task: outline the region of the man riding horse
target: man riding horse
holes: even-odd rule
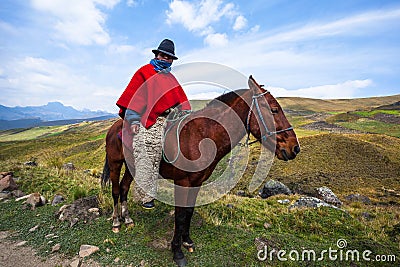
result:
[[[156,184],[162,152],[162,146],[166,117],[172,109],[180,105],[179,108],[183,110],[191,110],[190,104],[184,91],[174,76],[170,71],[173,60],[179,59],[175,56],[175,49],[173,41],[164,38],[157,49],[151,50],[155,54],[155,58],[151,59],[150,63],[143,66],[134,74],[131,80],[119,99],[116,104],[120,109],[119,115],[124,119],[125,124],[128,124],[126,137],[133,133],[132,145],[135,174],[131,174],[136,178],[135,195],[141,200],[143,208],[150,209],[155,208],[154,199],[157,191]],[[123,143],[130,143],[130,139]]]

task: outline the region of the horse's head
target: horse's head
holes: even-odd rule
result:
[[[275,145],[275,154],[279,159],[287,161],[295,158],[300,151],[300,147],[295,133],[292,127],[288,121],[281,107],[275,98],[271,95],[269,91],[265,90],[250,76],[248,83],[251,91],[253,95],[248,117],[247,124],[248,131],[267,148],[273,149]]]

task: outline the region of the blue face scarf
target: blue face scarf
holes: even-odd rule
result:
[[[171,71],[171,67],[172,63],[162,60],[160,60],[155,58],[151,60],[150,63],[151,64],[153,65],[155,70],[158,72],[162,72],[169,73]]]

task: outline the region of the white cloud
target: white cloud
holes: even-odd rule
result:
[[[226,34],[214,33],[216,34],[210,34],[204,39],[205,43],[211,47],[221,47],[225,46],[228,42],[228,39]]]
[[[268,90],[276,97],[300,97],[305,98],[328,99],[345,99],[357,97],[357,95],[361,89],[366,88],[374,84],[369,78],[364,80],[351,80],[336,84],[323,85],[305,88],[290,90],[281,87],[267,86],[263,87]],[[187,93],[189,99],[194,100],[207,100],[215,98],[220,95],[226,91],[220,89],[218,90],[212,88],[208,88],[204,85],[202,89],[200,87],[194,90],[189,86],[184,86],[184,89]]]
[[[257,33],[259,31],[260,27],[260,25],[257,25],[253,26],[250,30],[251,33]]]
[[[110,9],[111,9],[117,4],[121,1],[119,0],[93,0],[93,2],[104,6]],[[81,2],[83,1],[78,1]],[[88,0],[90,1],[92,0]]]
[[[104,45],[110,43],[110,37],[104,26],[106,20],[106,16],[96,5],[101,5],[107,8],[112,8],[120,1],[118,0],[45,0],[32,0],[31,3],[34,8],[48,15],[51,15],[50,25],[54,25],[55,37],[60,40],[75,44],[84,45],[89,45],[93,44]]]
[[[272,31],[243,34],[229,40],[229,45],[208,47],[190,51],[190,55],[182,55],[182,61],[188,60],[195,61],[207,61],[224,64],[238,70],[247,76],[253,74],[260,82],[290,89],[288,93],[292,94],[296,88],[303,88],[301,92],[308,96],[312,97],[311,89],[305,89],[317,85],[330,85],[341,84],[343,89],[336,91],[342,93],[337,97],[346,97],[346,93],[341,91],[349,90],[348,97],[354,97],[354,92],[360,93],[357,95],[373,94],[372,86],[366,86],[364,91],[353,91],[355,84],[351,87],[343,81],[363,80],[368,78],[377,81],[382,74],[393,76],[393,70],[399,69],[395,62],[399,51],[398,47],[384,45],[370,41],[373,39],[377,40],[389,34],[394,34],[399,27],[400,9],[392,9],[358,14],[337,20],[316,22],[312,25],[290,26]],[[315,97],[335,97],[334,92],[327,87],[319,91],[328,90],[329,96],[315,90]],[[341,39],[328,37],[329,34],[334,34]],[[383,65],[387,69],[382,69]]]
[[[90,78],[63,64],[36,57],[25,57],[25,58],[8,62],[3,74],[0,78],[0,88],[5,88],[0,97],[0,102],[10,106],[15,106],[42,105],[52,101],[60,101],[67,105],[71,105],[79,109],[88,108],[94,110],[113,110],[115,105],[103,96],[105,91],[109,95],[111,94],[115,96],[119,93],[108,86],[95,84]]]
[[[288,90],[284,88],[274,87],[268,86],[265,88],[273,93],[275,97],[293,96],[310,98],[329,99],[333,99],[352,98],[356,96],[360,89],[367,88],[373,84],[372,80],[368,79],[363,80],[351,80],[336,84],[325,85],[302,88],[294,90]]]
[[[166,12],[168,24],[182,24],[187,30],[195,32],[199,32],[210,26],[213,23],[219,21],[223,17],[232,15],[233,9],[234,8],[233,4],[226,4],[225,6],[221,0],[206,0],[194,3],[187,1],[173,0],[169,6],[170,9]]]
[[[137,1],[133,0],[127,0],[126,4],[130,7],[134,7],[137,6],[138,2],[137,4]]]
[[[234,4],[230,3],[225,3],[221,0],[206,0],[193,2],[178,0],[172,0],[166,13],[167,17],[167,23],[171,25],[174,24],[181,24],[184,28],[205,38],[204,42],[214,47],[215,45],[220,46],[226,44],[228,37],[226,33],[215,33],[213,25],[217,22],[224,18],[231,20],[236,16],[236,19],[232,27],[236,30],[239,30],[246,26],[247,22],[246,18],[237,12]]]
[[[121,54],[125,54],[129,53],[134,52],[137,50],[135,46],[129,45],[111,45],[108,47],[108,51],[111,53]]]
[[[236,18],[234,25],[233,24],[233,29],[236,31],[240,30],[246,27],[247,25],[247,20],[244,16],[240,15]]]
[[[363,13],[329,22],[318,22],[298,28],[280,33],[264,38],[260,42],[268,43],[296,42],[300,40],[310,40],[335,36],[356,35],[365,35],[381,31],[387,27],[395,26],[400,18],[400,9],[395,9],[393,10],[382,10]],[[396,21],[395,24],[389,25],[387,21]]]

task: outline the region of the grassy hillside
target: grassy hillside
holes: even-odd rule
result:
[[[379,97],[362,98],[348,99],[328,99],[324,100],[320,99],[303,98],[295,97],[284,97],[278,98],[279,102],[284,109],[301,110],[305,110],[317,112],[344,112],[358,110],[362,110],[379,107],[380,106],[391,104],[395,102],[400,101],[400,93],[399,95]]]
[[[375,99],[371,100],[372,106],[365,106],[363,111],[338,110],[332,113],[322,111],[322,103],[317,111],[306,111],[301,108],[286,113],[295,128],[301,145],[301,152],[294,161],[286,162],[275,160],[266,179],[280,180],[297,194],[289,196],[277,196],[264,200],[259,198],[257,192],[249,192],[247,187],[254,171],[260,147],[258,143],[251,146],[250,160],[246,173],[231,193],[211,204],[197,208],[192,223],[192,237],[196,243],[196,251],[192,254],[186,253],[191,266],[396,266],[393,262],[370,263],[359,261],[333,261],[326,258],[322,261],[288,261],[283,265],[275,256],[273,260],[259,261],[257,257],[258,250],[265,244],[271,249],[288,251],[292,250],[313,249],[319,252],[329,248],[336,249],[337,239],[346,239],[349,249],[361,251],[370,250],[375,255],[394,255],[400,259],[400,138],[384,133],[372,134],[364,129],[359,133],[346,133],[300,127],[317,122],[338,125],[344,122],[357,122],[361,118],[375,121],[376,113],[374,107],[394,103],[396,99],[379,98],[380,103]],[[100,190],[98,174],[102,169],[104,157],[104,137],[113,120],[98,122],[89,122],[60,127],[34,128],[21,132],[9,131],[0,133],[0,171],[13,171],[22,190],[28,193],[38,191],[51,200],[55,194],[63,194],[69,203],[82,196],[98,195],[104,215],[90,224],[79,223],[73,228],[56,220],[54,214],[59,207],[45,206],[32,211],[21,208],[21,204],[13,201],[0,203],[0,230],[11,230],[39,250],[41,255],[48,256],[52,246],[45,237],[49,232],[59,236],[58,241],[61,245],[60,252],[72,258],[84,242],[100,246],[100,251],[91,257],[106,266],[174,266],[168,246],[173,234],[173,208],[157,201],[157,208],[149,212],[142,209],[130,199],[129,205],[135,224],[134,228],[124,229],[118,234],[111,233],[111,222],[107,220],[111,213],[111,189]],[[292,204],[302,195],[315,195],[315,187],[329,186],[343,202],[342,210],[327,208],[288,211],[288,204],[280,204],[277,200],[288,199]],[[346,196],[357,193],[369,197],[371,204],[346,200]],[[66,171],[61,166],[70,161],[77,167],[75,171]],[[227,169],[227,161],[222,160],[214,175]],[[380,120],[388,130],[399,124]],[[38,163],[37,167],[24,166],[24,161],[34,160]],[[40,231],[28,232],[36,224],[40,225]],[[235,195],[240,190],[244,190],[246,198]],[[306,107],[306,102],[296,101]],[[398,116],[395,110],[391,115]],[[117,257],[120,263],[113,262]]]
[[[279,102],[283,109],[288,110],[304,111],[323,112],[344,112],[358,110],[362,110],[374,108],[387,105],[400,101],[400,94],[398,95],[378,97],[361,98],[347,99],[318,99],[295,97],[279,97],[277,98]],[[190,102],[194,111],[202,108],[210,101],[206,100],[191,100]]]

